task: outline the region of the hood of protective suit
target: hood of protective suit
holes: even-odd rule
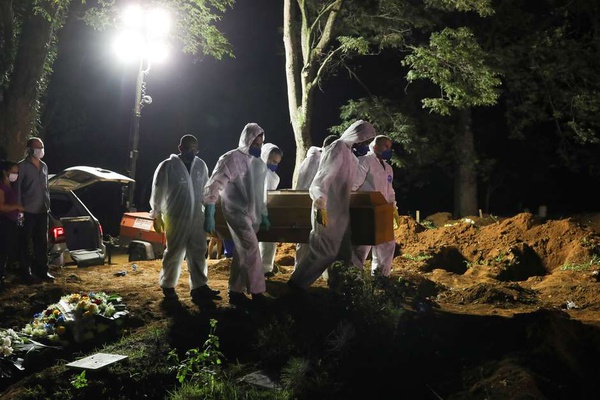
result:
[[[258,124],[254,123],[248,123],[244,128],[241,134],[240,139],[238,145],[238,149],[247,154],[249,154],[249,149],[254,140],[260,135],[263,134],[264,136],[264,131]]]
[[[322,147],[312,146],[308,149],[306,156],[306,158],[312,157],[316,155],[320,155],[321,151],[322,153]]]
[[[278,146],[272,143],[264,143],[261,150],[261,158],[266,165],[268,163],[268,159],[270,154],[273,149],[278,149],[280,150]]]
[[[382,137],[386,137],[387,139],[387,136],[383,135],[378,135],[373,138],[373,140],[369,143],[368,148],[369,146],[369,151],[370,153],[374,153],[374,146],[376,145],[376,141],[380,138]]]
[[[372,124],[366,121],[362,120],[357,120],[344,131],[339,140],[341,140],[351,146],[356,143],[360,143],[375,137],[376,133],[374,128]]]

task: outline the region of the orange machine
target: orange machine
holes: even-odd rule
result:
[[[130,261],[145,259],[152,259],[162,257],[166,242],[165,235],[157,233],[153,227],[153,221],[148,212],[126,212],[121,219],[119,237],[120,245],[128,246],[128,252],[130,255]]]

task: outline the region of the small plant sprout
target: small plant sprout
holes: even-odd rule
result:
[[[86,371],[84,370],[79,374],[74,377],[71,381],[71,385],[75,388],[78,389],[82,389],[88,386],[88,381],[86,377]]]

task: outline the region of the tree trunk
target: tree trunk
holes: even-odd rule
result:
[[[16,161],[22,158],[28,136],[34,131],[38,113],[38,103],[40,95],[40,84],[46,73],[45,66],[52,38],[54,34],[53,30],[55,18],[60,10],[60,6],[51,1],[44,4],[50,20],[41,15],[31,13],[29,17],[24,21],[19,39],[19,43],[10,80],[9,86],[0,104],[0,135],[7,159]]]
[[[460,111],[459,125],[455,143],[456,149],[456,165],[454,181],[454,212],[455,216],[461,218],[467,216],[477,215],[477,186],[476,155],[472,130],[471,111],[469,107],[467,109]]]
[[[285,66],[290,118],[294,134],[296,146],[296,158],[292,184],[294,188],[300,166],[312,144],[311,131],[311,124],[313,112],[315,89],[323,71],[329,64],[331,60],[332,50],[328,49],[333,37],[333,27],[336,23],[343,1],[335,0],[329,3],[316,18],[327,22],[315,25],[313,21],[309,21],[307,5],[304,1],[292,0],[284,0],[283,34],[286,62]]]
[[[283,22],[284,26],[283,37],[286,61],[285,66],[290,120],[294,134],[296,146],[296,154],[295,165],[292,182],[292,187],[296,187],[297,177],[300,165],[304,159],[309,148],[312,144],[310,133],[310,115],[312,110],[310,98],[312,93],[305,93],[306,83],[306,76],[301,55],[301,44],[299,39],[296,35],[296,18],[298,10],[295,5],[295,0],[284,0],[284,9]]]

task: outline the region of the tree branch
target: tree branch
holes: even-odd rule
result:
[[[316,85],[320,79],[326,68],[336,54],[340,52],[343,48],[340,46],[335,49],[329,52],[323,61],[321,62],[319,67],[316,72],[314,77],[311,82],[312,85]]]
[[[314,54],[321,54],[326,46],[330,43],[334,25],[338,14],[341,9],[341,6],[344,0],[337,0],[326,9],[330,10],[327,21],[320,39],[313,51]]]

